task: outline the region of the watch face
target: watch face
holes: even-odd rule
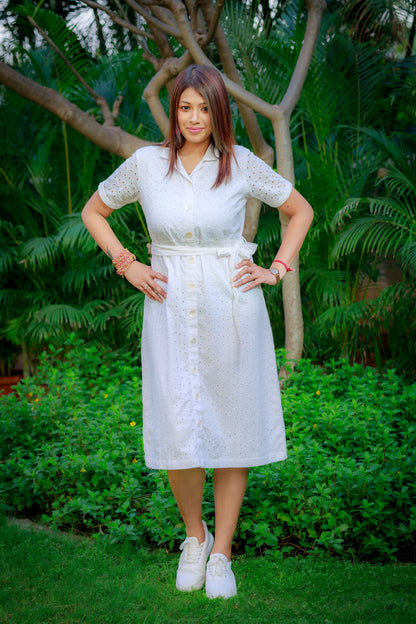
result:
[[[269,268],[270,272],[275,276],[276,280],[276,285],[280,282],[281,278],[278,269],[274,268]]]

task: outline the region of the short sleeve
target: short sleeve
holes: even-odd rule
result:
[[[293,187],[291,183],[277,173],[263,161],[251,152],[248,152],[248,156],[246,162],[246,177],[248,188],[248,196],[259,199],[271,207],[278,207],[284,203],[289,197]]]
[[[119,166],[108,178],[99,184],[98,189],[100,197],[104,203],[112,209],[118,209],[127,204],[139,200],[139,176],[137,152]]]

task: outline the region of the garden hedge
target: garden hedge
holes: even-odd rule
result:
[[[236,552],[299,554],[328,553],[357,560],[390,561],[415,560],[416,516],[415,468],[416,464],[416,384],[405,383],[392,369],[382,372],[344,362],[330,362],[323,367],[302,359],[285,384],[282,393],[288,443],[288,460],[279,463],[251,469],[234,545]],[[147,469],[144,464],[141,429],[141,366],[125,353],[103,352],[98,346],[78,341],[73,335],[64,349],[51,349],[43,358],[37,375],[20,383],[15,394],[0,398],[0,513],[31,517],[60,528],[102,535],[113,541],[128,539],[140,546],[175,548],[184,537],[184,530],[169,487],[166,473]],[[212,527],[214,513],[211,476],[208,471],[203,514]]]

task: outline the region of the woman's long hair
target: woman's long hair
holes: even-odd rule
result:
[[[217,177],[212,188],[218,187],[221,183],[229,180],[231,176],[231,161],[234,156],[234,139],[231,116],[231,111],[228,97],[222,77],[216,69],[209,66],[197,65],[190,65],[177,76],[172,92],[170,106],[170,127],[169,134],[163,145],[168,146],[170,151],[169,158],[169,167],[168,174],[172,173],[177,161],[178,152],[183,146],[185,142],[183,135],[179,132],[179,125],[177,121],[180,98],[184,90],[191,88],[195,89],[204,99],[207,105],[212,125],[211,143],[219,153],[219,165]]]

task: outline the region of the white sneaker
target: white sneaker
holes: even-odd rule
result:
[[[229,598],[237,594],[235,578],[231,568],[231,563],[226,556],[220,553],[216,553],[212,554],[207,564],[206,579],[206,594],[208,598],[215,598],[220,597],[225,598]]]
[[[214,537],[209,533],[205,522],[203,521],[205,536],[204,542],[200,544],[196,537],[187,537],[180,547],[182,551],[179,562],[176,579],[176,586],[179,591],[190,591],[202,588],[205,582],[206,567],[206,563],[214,543]]]

